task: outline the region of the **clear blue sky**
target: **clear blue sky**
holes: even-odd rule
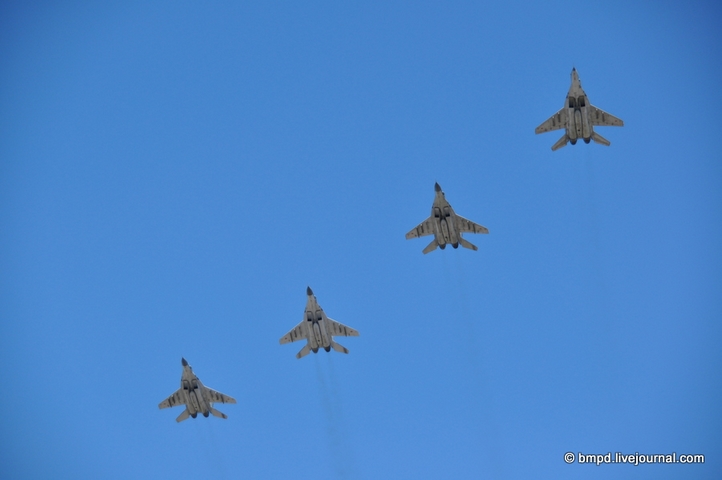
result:
[[[112,2],[3,2],[0,9],[0,466],[7,479],[303,478],[506,478],[722,478],[722,169],[719,138],[722,127],[722,6],[712,0],[687,2]],[[580,144],[551,152],[560,132],[534,136],[534,128],[562,106],[574,65],[593,104],[625,120],[625,127],[598,129],[613,145]],[[405,241],[404,234],[428,216],[437,180],[458,213],[490,228],[490,235],[466,235],[480,251],[447,249],[422,256],[426,240]],[[278,339],[300,321],[309,284],[329,316],[360,331],[359,337],[339,340],[351,354],[323,353],[296,360],[301,344],[279,346]],[[183,355],[206,384],[237,399],[239,404],[218,406],[230,417],[175,421],[180,409],[158,411],[157,404],[178,388]],[[703,453],[705,465],[566,465],[562,456],[567,452]]]

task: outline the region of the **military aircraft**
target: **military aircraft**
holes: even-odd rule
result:
[[[359,336],[359,332],[352,328],[348,327],[329,318],[320,306],[310,287],[307,287],[307,302],[302,322],[285,335],[279,340],[280,344],[284,344],[300,340],[307,339],[307,344],[297,353],[296,358],[300,359],[311,351],[316,354],[319,348],[324,348],[328,353],[331,348],[339,352],[348,354],[349,350],[332,340],[334,336]]]
[[[178,423],[190,417],[196,418],[199,412],[208,417],[210,413],[217,417],[225,419],[228,417],[225,414],[213,408],[213,403],[237,403],[235,399],[214,390],[203,385],[199,378],[194,374],[192,368],[184,358],[182,358],[183,373],[181,379],[181,388],[165,400],[159,404],[159,409],[173,407],[179,405],[185,405],[186,409],[175,419]]]
[[[572,81],[564,107],[535,129],[535,133],[538,134],[564,128],[566,129],[564,136],[551,147],[553,151],[562,148],[569,142],[573,145],[581,138],[586,144],[593,140],[601,145],[609,146],[610,142],[594,131],[593,126],[623,126],[622,120],[590,104],[587,96],[583,90],[575,67],[571,73]]]
[[[446,198],[438,183],[434,183],[436,195],[432,207],[430,217],[406,234],[406,240],[433,234],[435,238],[423,251],[424,255],[439,247],[443,249],[449,244],[458,249],[459,244],[467,249],[478,250],[478,248],[463,238],[461,233],[477,233],[488,234],[489,230],[485,227],[477,224],[456,214]]]

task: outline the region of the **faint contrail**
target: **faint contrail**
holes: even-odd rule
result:
[[[333,361],[331,354],[327,354],[329,366],[328,383],[320,361],[317,357],[326,352],[319,352],[319,355],[314,355],[318,379],[320,388],[321,402],[326,416],[327,426],[327,439],[329,443],[330,455],[337,478],[348,479],[352,478],[351,471],[353,464],[351,455],[343,433],[344,429],[341,402],[338,396],[338,390],[333,367]]]
[[[480,403],[493,405],[496,409],[493,392],[489,388],[491,383],[485,367],[483,345],[478,339],[477,331],[483,331],[483,324],[477,326],[478,322],[494,321],[485,317],[476,318],[472,319],[470,313],[467,277],[464,259],[456,255],[456,274],[454,278],[454,283],[451,285],[458,295],[458,301],[461,311],[460,318],[455,320],[459,323],[457,329],[465,332],[464,336],[466,347],[466,355],[470,371],[470,377],[480,395],[485,398]],[[501,449],[501,435],[495,412],[485,412],[483,417],[486,423],[487,430],[496,441],[492,442],[492,450],[489,455],[493,468],[501,479],[507,477],[502,459],[507,457]],[[474,308],[473,312],[480,311]]]
[[[203,449],[206,453],[206,457],[209,468],[213,473],[212,477],[223,479],[229,478],[227,474],[224,458],[224,456],[218,446],[216,439],[215,425],[207,419],[199,415],[195,423],[201,423],[204,425],[197,427],[202,431],[203,441]]]

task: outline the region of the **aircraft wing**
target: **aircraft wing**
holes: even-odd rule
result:
[[[455,223],[458,231],[462,233],[475,233],[488,234],[489,230],[485,227],[481,225],[475,223],[463,217],[456,215]]]
[[[184,405],[183,397],[180,389],[175,392],[169,397],[159,404],[159,409],[170,408],[179,405]]]
[[[359,336],[359,332],[352,328],[344,325],[329,318],[328,319],[332,336]]]
[[[280,344],[290,343],[307,338],[306,329],[304,325],[304,320],[295,327],[285,335],[279,340]]]
[[[237,403],[235,399],[231,397],[214,390],[210,388],[206,387],[206,391],[209,401],[213,403],[229,403],[233,404]]]
[[[410,239],[424,236],[434,234],[433,219],[430,217],[424,221],[406,234],[406,239]]]
[[[565,128],[567,123],[567,110],[563,108],[553,115],[547,120],[540,125],[535,129],[535,133],[538,134],[560,129]]]
[[[590,118],[592,125],[597,126],[623,126],[623,121],[620,119],[594,106],[590,105]]]

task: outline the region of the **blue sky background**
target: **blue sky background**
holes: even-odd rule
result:
[[[718,2],[271,2],[4,2],[0,7],[0,377],[0,462],[4,478],[409,478],[719,478],[722,474],[722,326],[722,170],[719,139],[722,126],[722,8]],[[599,128],[612,147],[581,143],[551,152],[561,132],[534,136],[534,128],[562,107],[574,65],[593,104],[625,120],[624,128]],[[490,235],[466,235],[480,251],[447,249],[422,256],[426,240],[405,241],[404,234],[428,216],[437,180],[458,213],[490,228]],[[329,316],[362,332],[360,337],[339,340],[352,351],[294,358],[302,343],[279,346],[277,340],[301,320],[308,284]],[[176,424],[180,409],[158,411],[157,404],[178,388],[183,355],[204,383],[237,399],[238,405],[221,405],[229,420],[199,418]],[[566,452],[704,453],[705,465],[566,465]]]

